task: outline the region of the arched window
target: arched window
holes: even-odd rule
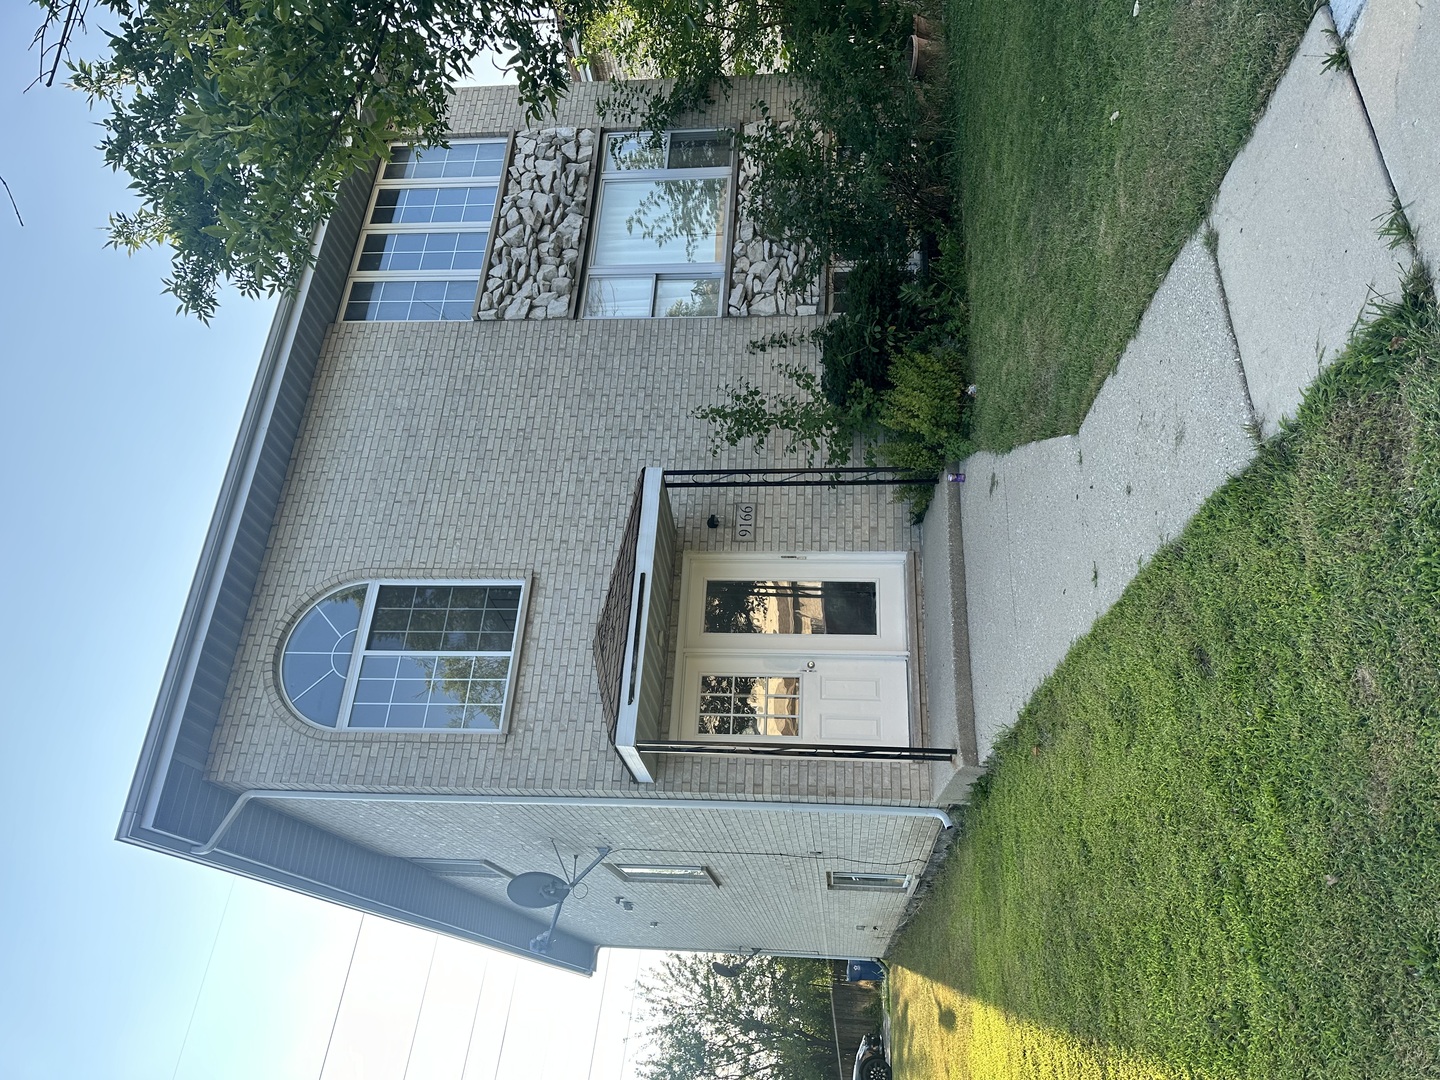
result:
[[[348,585],[318,600],[295,625],[282,651],[280,670],[282,688],[292,707],[307,720],[326,727],[356,729],[501,731],[506,722],[515,678],[514,660],[526,597],[525,581],[381,581]]]

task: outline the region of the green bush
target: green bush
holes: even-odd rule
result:
[[[902,263],[886,257],[860,260],[849,273],[843,293],[844,309],[816,333],[816,343],[821,349],[823,370],[821,386],[826,398],[837,406],[846,406],[862,390],[882,392],[889,387],[889,370],[892,356],[924,327],[922,313],[903,301],[902,294],[913,277]]]
[[[948,464],[969,455],[971,447],[964,433],[964,413],[967,400],[965,359],[959,349],[952,346],[928,350],[908,348],[897,354],[889,369],[890,388],[879,399],[877,420],[883,434],[876,454],[886,464],[938,477]],[[902,496],[910,500],[917,520],[926,512],[934,486],[916,485],[902,490]]]
[[[953,348],[930,351],[907,349],[897,355],[890,367],[891,388],[881,396],[878,419],[883,428],[902,438],[896,440],[924,447],[944,458],[956,457],[963,447],[960,423],[963,404],[966,399],[963,357]]]

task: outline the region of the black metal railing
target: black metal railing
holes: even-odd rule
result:
[[[799,487],[898,486],[935,483],[938,477],[934,474],[893,467],[841,467],[837,468],[801,468],[787,469],[769,468],[709,470],[691,469],[666,469],[663,474],[666,487]]]
[[[661,754],[715,754],[862,760],[919,761],[950,761],[956,753],[953,749],[937,747],[881,746],[866,744],[749,743],[743,742],[663,740],[636,741],[635,746],[639,752]]]

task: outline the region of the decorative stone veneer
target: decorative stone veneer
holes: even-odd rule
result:
[[[758,165],[742,149],[737,188],[737,229],[732,251],[733,257],[727,313],[732,316],[757,315],[815,315],[819,310],[819,286],[817,281],[802,284],[795,281],[795,272],[804,251],[765,238],[759,234],[747,213],[752,188],[759,171]],[[755,132],[760,125],[751,122],[743,127],[747,135]]]
[[[596,131],[571,127],[555,127],[517,134],[505,192],[497,220],[496,233],[478,312],[480,320],[565,318],[569,315],[578,285],[582,231],[587,210]]]

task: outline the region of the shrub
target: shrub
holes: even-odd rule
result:
[[[877,448],[877,456],[887,464],[938,477],[949,463],[969,455],[971,447],[964,433],[966,371],[962,352],[952,346],[929,350],[909,348],[897,354],[889,369],[890,388],[879,398],[877,421],[884,435]],[[910,500],[917,521],[923,516],[933,493],[933,486],[915,485],[902,489],[902,496]]]

